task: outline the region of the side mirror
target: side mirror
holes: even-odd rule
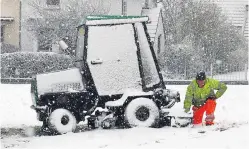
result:
[[[64,50],[68,49],[69,46],[62,40],[59,41],[59,46]]]
[[[64,50],[64,52],[65,52],[70,55],[71,55],[73,51],[71,49],[63,40],[60,40],[59,43],[60,48]]]

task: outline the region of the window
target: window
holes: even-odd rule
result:
[[[46,4],[49,6],[59,6],[60,4],[60,0],[46,0]]]
[[[135,42],[134,31],[132,24],[126,24],[122,25],[116,25],[108,26],[110,25],[96,26],[89,26],[88,31],[88,43],[87,57],[87,61],[89,65],[94,82],[98,91],[99,95],[109,95],[114,93],[117,94],[124,94],[125,90],[130,88],[141,91],[142,87],[140,83],[140,74],[138,62],[137,51],[137,47]]]

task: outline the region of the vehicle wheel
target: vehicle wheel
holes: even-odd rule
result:
[[[64,109],[57,109],[53,111],[49,117],[48,124],[49,122],[49,128],[56,131],[57,132],[61,134],[67,133],[70,132],[74,132],[76,128],[76,119],[74,115],[68,110]]]
[[[125,113],[125,120],[128,121],[129,125],[132,127],[150,127],[154,125],[159,119],[159,110],[155,103],[151,100],[147,98],[137,98],[130,102],[126,108]]]

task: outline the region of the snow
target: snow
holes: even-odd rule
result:
[[[37,85],[38,93],[39,95],[50,92],[63,92],[71,91],[75,92],[76,91],[80,91],[84,89],[84,88],[80,71],[78,68],[72,68],[67,70],[61,71],[48,73],[40,74],[37,75]]]
[[[28,84],[22,85],[18,84],[14,85],[8,84],[0,84],[0,96],[1,102],[0,106],[1,112],[1,127],[16,127],[20,128],[20,127],[41,125],[41,122],[37,121],[36,115],[35,111],[30,108],[31,104],[32,106],[32,101],[30,91],[30,85]]]
[[[31,126],[39,126],[42,124],[37,121],[35,112],[29,108],[32,102],[30,94],[30,85],[20,85],[0,84],[1,110],[1,129],[6,128],[12,129],[25,127],[28,128],[26,132],[28,134],[25,138],[21,135],[4,136],[2,133],[1,140],[2,147],[34,149],[46,148],[55,149],[67,149],[72,148],[76,149],[89,148],[95,149],[100,148],[110,149],[119,148],[123,149],[132,148],[154,149],[167,148],[182,148],[186,149],[199,148],[240,149],[245,149],[249,148],[249,126],[248,122],[249,104],[249,85],[229,85],[227,90],[223,97],[218,99],[217,109],[215,114],[217,123],[231,126],[234,122],[237,126],[224,131],[213,131],[214,127],[202,128],[209,131],[203,134],[199,133],[198,134],[199,128],[182,128],[164,127],[159,129],[155,128],[143,128],[117,129],[105,130],[100,128],[96,130],[76,133],[69,133],[64,135],[54,136],[30,136],[34,131]],[[172,108],[172,112],[178,113],[182,112],[183,102],[187,85],[170,85],[166,87],[180,92],[182,101],[178,103]]]
[[[75,117],[71,114],[71,112],[65,109],[58,109],[52,112],[50,117],[49,118],[49,122],[50,122],[52,126],[56,126],[56,128],[58,132],[64,134],[62,133],[67,133],[75,130],[76,128],[76,121]],[[64,116],[68,116],[69,121],[68,122],[66,125],[63,125],[61,122],[61,118]]]

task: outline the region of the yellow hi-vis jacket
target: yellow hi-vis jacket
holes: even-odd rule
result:
[[[204,87],[203,88],[199,88],[195,78],[189,85],[188,85],[185,97],[184,104],[184,108],[187,113],[189,111],[191,106],[193,105],[197,107],[199,107],[205,104],[207,98],[215,95],[216,99],[222,96],[227,89],[227,86],[223,83],[217,80],[210,78],[206,78]],[[216,94],[215,91],[215,90],[217,90]]]

